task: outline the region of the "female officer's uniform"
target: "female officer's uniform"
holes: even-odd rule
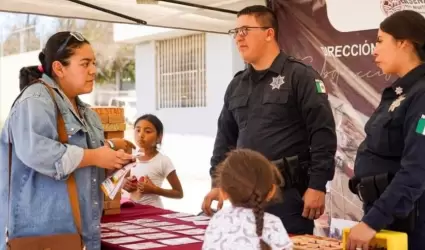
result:
[[[354,167],[355,177],[350,180],[350,189],[360,197],[364,204],[365,214],[362,221],[375,230],[379,231],[385,228],[409,233],[409,250],[425,249],[425,197],[424,193],[425,187],[425,64],[422,64],[395,82],[389,87],[384,90],[380,104],[365,126],[366,137],[359,147]]]

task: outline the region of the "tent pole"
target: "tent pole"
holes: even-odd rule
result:
[[[147,23],[146,21],[136,18],[125,15],[114,11],[97,6],[80,0],[68,0],[68,1],[81,5],[103,12],[116,16],[132,21],[138,23],[136,24],[146,25]]]
[[[213,7],[197,4],[186,2],[175,0],[156,0],[159,1],[175,4],[178,5],[182,5],[191,7],[203,9],[210,10],[214,11],[227,13],[232,14],[236,14],[239,12],[237,11],[231,10],[219,8]]]

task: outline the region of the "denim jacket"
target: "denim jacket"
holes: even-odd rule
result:
[[[44,74],[42,79],[54,88],[56,100],[64,119],[68,136],[68,144],[62,144],[58,142],[57,124],[57,114],[54,103],[46,87],[41,84],[34,84],[27,88],[17,100],[13,106],[2,130],[0,140],[0,250],[5,250],[5,230],[8,220],[8,140],[12,141],[12,164],[10,206],[8,229],[10,238],[47,235],[63,233],[76,233],[76,228],[72,214],[67,188],[66,180],[71,173],[75,174],[77,184],[81,215],[83,239],[86,245],[87,250],[100,250],[100,219],[102,214],[103,196],[100,185],[105,178],[105,170],[92,166],[76,169],[83,156],[83,150],[89,148],[96,148],[103,145],[104,139],[102,124],[97,114],[78,98],[77,103],[81,118],[73,112],[72,104],[53,80]]]

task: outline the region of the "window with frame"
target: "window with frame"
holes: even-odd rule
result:
[[[202,33],[164,40],[156,41],[156,105],[157,109],[173,108],[200,107],[206,107],[206,85],[205,44],[205,34]]]

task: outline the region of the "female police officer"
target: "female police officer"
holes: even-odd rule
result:
[[[400,78],[383,91],[381,102],[365,126],[366,138],[359,147],[354,168],[355,176],[350,182],[350,189],[360,197],[364,204],[364,210],[365,214],[361,222],[351,229],[347,249],[352,250],[368,249],[369,242],[379,230],[386,228],[392,230],[408,232],[409,250],[425,249],[425,125],[425,18],[415,11],[400,11],[388,17],[381,23],[374,53],[376,63],[385,74],[396,74]]]

